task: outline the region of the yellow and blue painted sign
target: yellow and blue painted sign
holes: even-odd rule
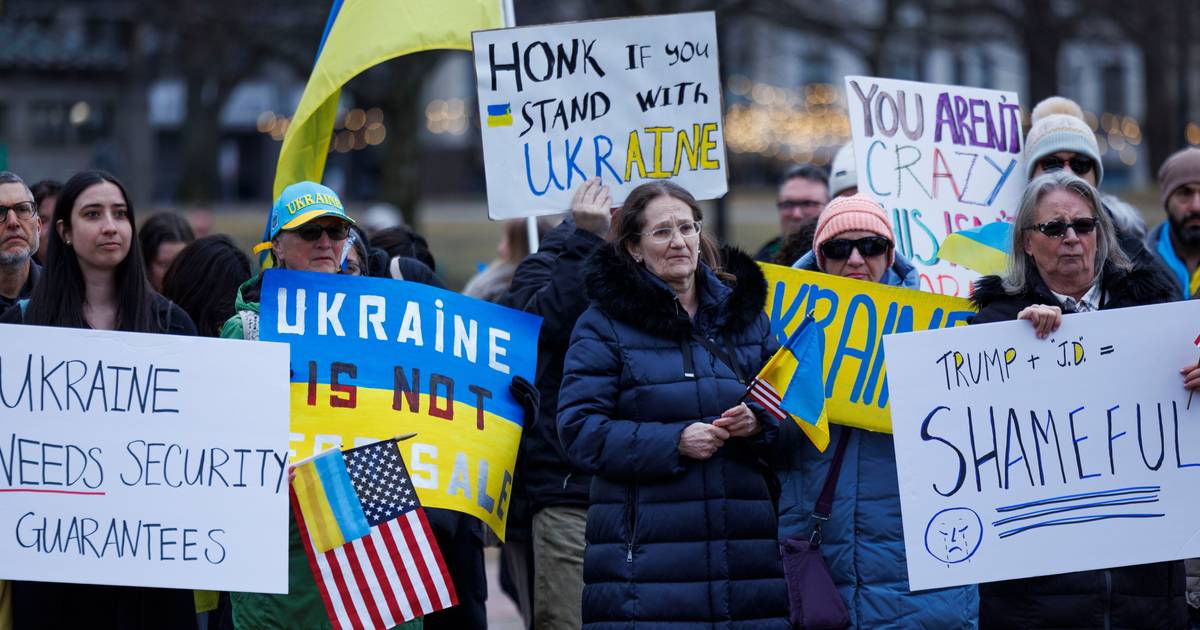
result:
[[[291,455],[301,459],[332,448],[349,448],[406,433],[417,434],[400,445],[422,505],[459,511],[482,519],[503,539],[524,412],[508,390],[513,376],[534,380],[541,318],[422,284],[390,280],[270,269],[263,280],[260,339],[291,344]]]

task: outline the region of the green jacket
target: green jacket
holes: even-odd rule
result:
[[[288,595],[230,592],[234,625],[238,630],[291,629],[306,630],[327,629],[331,626],[309,565],[308,559],[293,518],[289,518],[289,548]],[[245,295],[249,293],[256,298],[261,276],[255,276],[239,287],[235,305],[235,313],[223,326],[219,336],[224,338],[258,340],[257,322],[260,302],[246,300]],[[412,630],[423,628],[423,619],[417,619],[397,627]],[[251,323],[248,330],[246,322]]]

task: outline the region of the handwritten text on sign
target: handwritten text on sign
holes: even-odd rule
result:
[[[995,221],[1012,221],[1026,180],[1022,168],[1022,130],[1017,93],[858,76],[846,76],[846,89],[860,191],[882,203],[892,219],[897,249],[921,269],[921,290],[966,298],[978,274],[938,259],[940,245],[949,233]]]
[[[768,283],[766,309],[777,339],[782,344],[810,310],[825,336],[824,350],[826,410],[830,422],[882,432],[890,432],[888,370],[885,365],[882,336],[890,333],[965,325],[975,313],[967,300],[843,278],[827,274],[767,264],[762,264]]]
[[[287,348],[281,345],[155,335],[0,325],[0,401],[4,406],[0,422],[0,578],[43,581],[285,593],[287,589]]]
[[[1014,321],[953,330],[885,336],[892,387],[892,410],[910,585],[914,590],[1200,556],[1200,528],[1194,490],[1200,478],[1200,404],[1186,410],[1187,392],[1177,371],[1196,360],[1194,341],[1200,325],[1200,302],[1181,303],[1070,315],[1051,338],[1037,341],[1028,322]]]
[[[490,217],[498,219],[556,213],[569,209],[573,189],[589,178],[598,177],[612,188],[614,204],[619,205],[631,189],[646,181],[671,178],[701,200],[719,197],[727,191],[715,20],[713,13],[706,12],[482,31],[472,34]]]
[[[394,280],[274,270],[266,273],[262,295],[261,338],[288,342],[291,346],[292,454],[302,458],[338,446],[348,448],[411,432],[417,436],[400,444],[423,506],[455,510],[481,518],[503,539],[516,455],[525,414],[508,389],[514,375],[533,381],[540,318],[425,285]]]

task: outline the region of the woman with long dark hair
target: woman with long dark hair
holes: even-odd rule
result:
[[[85,171],[74,176],[65,184],[55,204],[46,263],[42,275],[28,302],[12,307],[0,321],[86,329],[195,335],[195,328],[187,313],[150,289],[136,233],[133,207],[123,185],[113,176],[101,171]],[[14,628],[196,628],[193,594],[190,590],[31,582],[12,583]]]
[[[165,275],[175,257],[189,244],[195,240],[195,235],[187,220],[181,215],[170,212],[160,212],[147,219],[140,230],[139,239],[150,283],[156,291],[162,292]]]
[[[222,326],[235,313],[234,302],[237,289],[252,276],[250,260],[227,235],[218,234],[203,237],[186,246],[174,259],[163,279],[162,294],[183,308],[195,323],[199,334],[208,337],[218,337]]]

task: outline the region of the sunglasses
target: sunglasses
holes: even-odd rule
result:
[[[892,244],[890,240],[879,236],[872,236],[854,240],[842,239],[833,239],[820,244],[820,251],[825,258],[831,260],[845,260],[849,258],[853,250],[857,249],[862,257],[867,258],[881,255],[887,252]]]
[[[305,224],[289,231],[306,241],[313,242],[319,240],[322,233],[328,235],[331,240],[339,241],[344,240],[348,237],[350,228],[349,225],[343,222],[323,226],[311,223]]]
[[[1091,172],[1095,165],[1094,159],[1086,156],[1075,156],[1065,160],[1056,156],[1051,155],[1042,158],[1038,163],[1044,171],[1048,172],[1063,169],[1067,164],[1076,175],[1081,176]]]
[[[1097,228],[1098,220],[1094,218],[1080,218],[1068,223],[1061,220],[1056,220],[1031,226],[1024,229],[1035,229],[1050,238],[1060,238],[1064,237],[1068,228],[1073,229],[1076,234],[1082,236],[1092,232]]]

